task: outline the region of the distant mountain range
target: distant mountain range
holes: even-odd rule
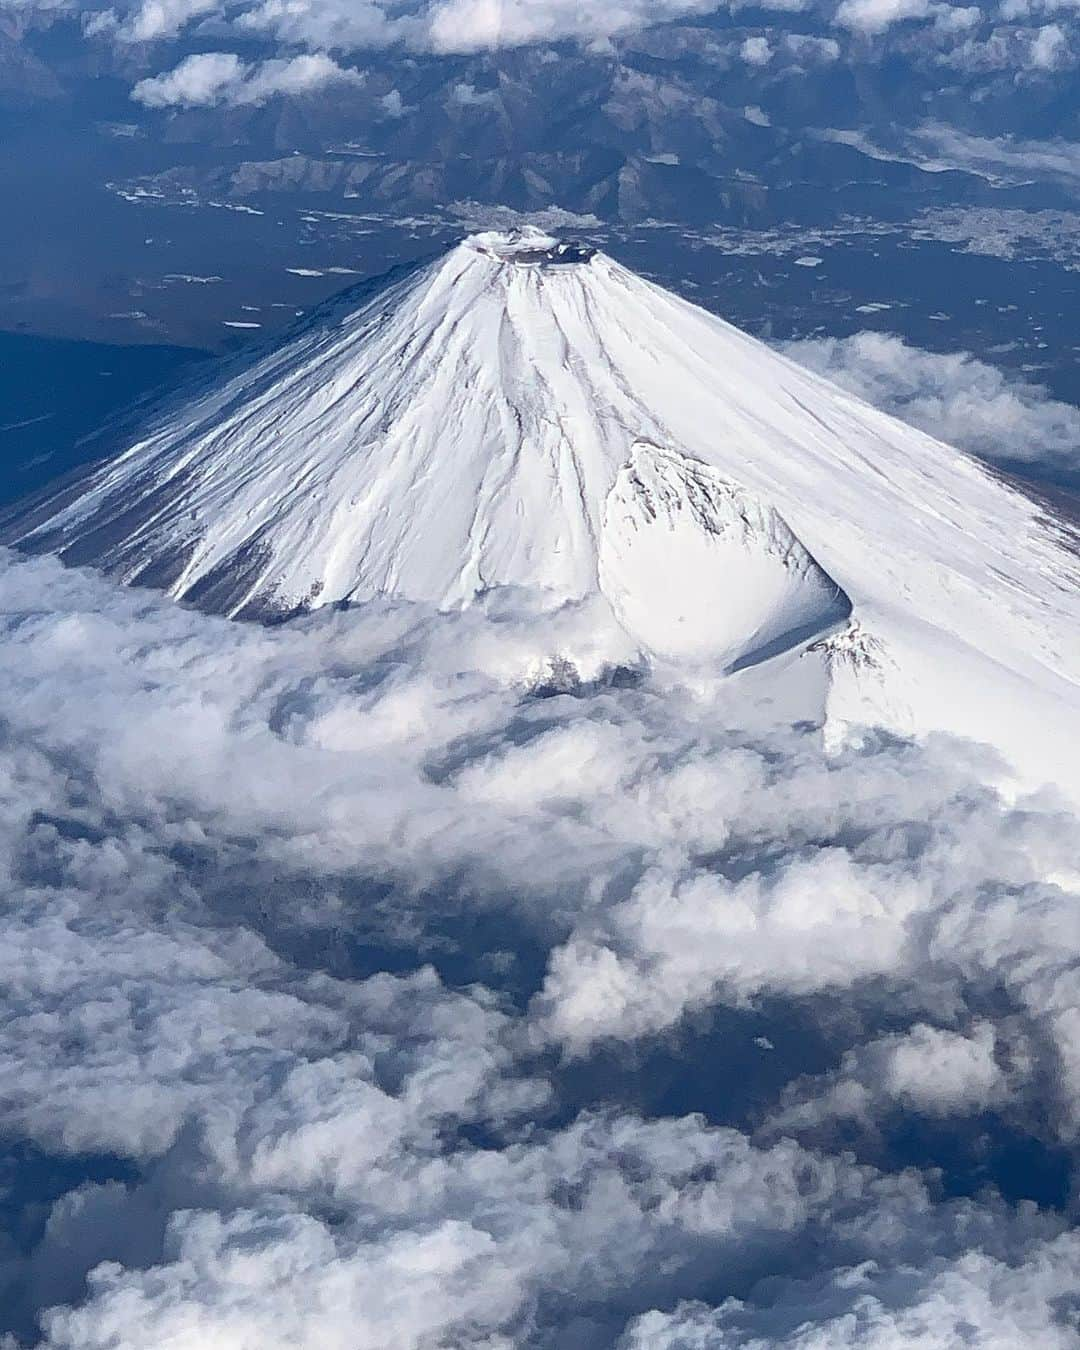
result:
[[[777,19],[748,11],[699,23],[661,26],[594,51],[570,44],[441,58],[397,52],[364,52],[358,79],[290,97],[238,105],[145,107],[129,97],[139,78],[192,49],[192,43],[120,45],[88,39],[57,11],[0,31],[0,104],[81,126],[92,120],[116,133],[98,146],[103,178],[125,173],[151,190],[221,195],[242,201],[261,194],[353,196],[376,209],[422,210],[464,199],[534,211],[555,205],[608,220],[749,224],[830,219],[847,212],[893,216],[926,201],[1010,204],[1009,184],[1024,185],[1014,199],[1030,206],[1061,207],[1075,202],[1080,180],[1067,155],[1023,155],[1005,145],[995,171],[993,145],[1007,131],[1011,142],[1080,140],[1080,115],[1062,79],[1017,79],[1016,70],[985,65],[943,72],[916,43],[841,48],[837,32],[810,13],[791,16],[762,59],[747,60],[743,44]],[[273,50],[248,41],[240,50],[253,64]]]

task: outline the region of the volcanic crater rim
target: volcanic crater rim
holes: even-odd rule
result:
[[[598,250],[591,245],[572,239],[561,239],[536,229],[526,228],[521,230],[484,232],[469,237],[464,242],[466,246],[499,262],[525,266],[564,266],[590,263]]]

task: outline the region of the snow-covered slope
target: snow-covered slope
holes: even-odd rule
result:
[[[1080,567],[1066,528],[964,455],[862,404],[710,314],[633,275],[608,257],[535,235],[476,235],[434,263],[376,288],[347,293],[278,349],[240,360],[160,414],[136,445],[5,527],[5,538],[232,615],[254,616],[389,591],[448,607],[467,603],[487,587],[542,587],[553,604],[601,593],[629,637],[653,658],[708,666],[742,683],[755,672],[823,671],[830,726],[877,720],[901,732],[946,729],[999,745],[1033,782],[1051,778],[1080,793],[1073,749],[1080,739]]]
[[[621,625],[652,652],[670,659],[712,663],[731,672],[760,662],[841,623],[851,611],[847,596],[814,560],[774,508],[759,501],[705,463],[674,450],[638,440],[607,495],[599,539],[598,582]]]

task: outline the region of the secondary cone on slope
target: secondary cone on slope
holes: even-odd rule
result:
[[[995,742],[1041,777],[1073,777],[1067,733],[1080,731],[1080,632],[1076,561],[1055,521],[966,456],[869,408],[705,311],[636,276],[600,252],[529,233],[473,236],[430,265],[344,295],[275,350],[235,362],[164,409],[134,444],[58,496],[6,524],[4,540],[98,566],[126,582],[160,586],[177,598],[233,615],[256,616],[389,592],[442,606],[462,605],[493,586],[524,586],[546,593],[553,604],[604,593],[621,622],[645,648],[663,657],[712,661],[731,671],[803,646],[834,667],[832,705],[850,720],[883,720],[907,731],[939,727]],[[861,638],[836,631],[853,606]]]

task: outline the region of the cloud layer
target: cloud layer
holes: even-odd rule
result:
[[[51,1350],[143,1345],[273,1347],[764,1347],[952,1345],[962,1322],[973,1346],[1073,1345],[1062,1298],[1076,1284],[1078,1250],[1064,1213],[1017,1202],[994,1167],[996,1140],[1071,1159],[1080,1122],[1080,844],[1075,823],[1044,803],[1003,804],[981,784],[979,748],[876,740],[829,757],[812,728],[750,730],[720,695],[631,679],[577,679],[561,654],[589,648],[589,611],[537,615],[520,595],[453,617],[386,602],[267,630],[213,620],[51,563],[4,560],[0,568],[0,865],[10,900],[3,916],[0,1124],[26,1183],[8,1206],[1,1268],[9,1328]],[[905,1157],[896,1119],[946,1128],[954,1152]],[[959,1181],[966,1165],[985,1170],[977,1199]]]
[[[271,34],[280,41],[340,52],[401,44],[438,53],[462,53],[506,48],[567,39],[595,42],[660,23],[697,14],[707,14],[722,7],[722,0],[618,0],[586,6],[563,0],[423,0],[409,5],[389,0],[252,0],[237,11],[230,6],[228,12],[242,32]],[[220,0],[138,0],[132,7],[98,11],[90,24],[94,32],[112,31],[120,41],[135,43],[170,39],[210,16],[225,17],[227,10]]]
[[[226,53],[207,53],[190,56],[169,72],[137,82],[132,91],[132,98],[148,107],[205,107],[226,104],[237,106],[259,105],[278,95],[311,94],[334,84],[362,83],[362,77],[358,71],[343,68],[330,58],[319,54],[298,56],[285,60],[269,60],[256,65],[245,63],[234,55]]]
[[[107,8],[92,0],[0,0],[0,8],[44,15],[78,14],[87,39],[116,45],[124,68],[151,72],[136,87],[136,100],[154,108],[255,104],[273,97],[309,94],[353,78],[352,65],[366,65],[364,54],[392,51],[404,59],[471,55],[571,42],[603,58],[619,40],[665,25],[687,24],[681,39],[714,62],[724,45],[719,34],[704,35],[691,25],[740,22],[749,8],[742,0],[611,0],[586,6],[563,0],[258,0],[118,0]],[[1068,77],[1080,58],[1075,6],[1060,0],[1011,0],[1003,6],[955,4],[944,0],[768,0],[757,7],[752,28],[732,31],[734,51],[764,80],[791,65],[773,57],[788,55],[787,44],[831,43],[849,63],[871,66],[890,57],[922,70],[929,79],[928,91],[941,91],[941,65],[982,77],[1012,71],[1020,82],[1046,83]],[[270,60],[251,69],[233,49],[255,42]],[[214,49],[177,61],[170,48],[192,41]],[[978,155],[976,145],[957,152]],[[960,130],[960,140],[980,141]],[[957,112],[944,100],[950,118]]]
[[[1038,464],[1072,470],[1080,469],[1080,409],[1052,398],[1043,386],[1010,375],[966,352],[938,354],[912,346],[898,336],[867,331],[845,338],[814,338],[784,344],[784,353],[869,402],[942,440],[994,461]]]

